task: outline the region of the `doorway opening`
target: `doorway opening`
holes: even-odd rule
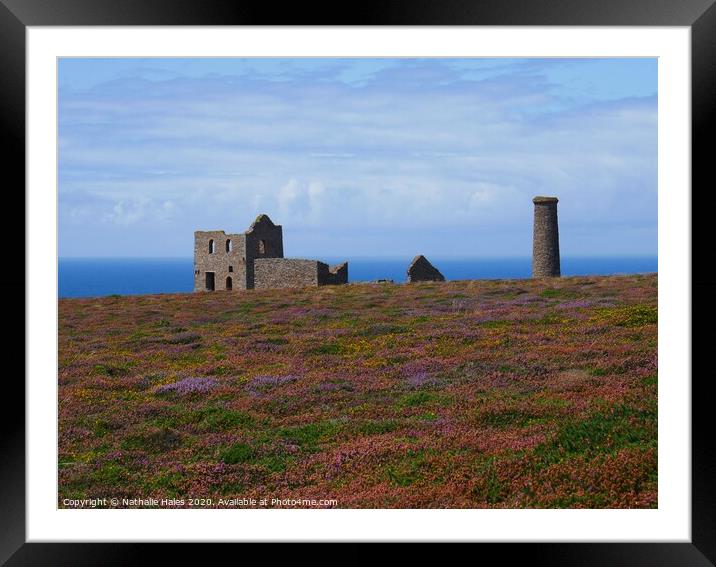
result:
[[[206,272],[206,290],[209,291],[214,291],[215,289],[215,273],[213,272]]]
[[[231,277],[227,277],[226,280],[226,290],[232,290],[232,279]]]

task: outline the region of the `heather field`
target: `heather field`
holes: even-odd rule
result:
[[[188,498],[204,498],[203,506],[232,507],[231,499],[316,499],[318,507],[365,508],[523,508],[528,507],[649,508],[657,506],[657,275],[563,278],[550,280],[460,281],[418,284],[364,284],[308,289],[67,299],[59,300],[59,507],[67,498],[175,499],[179,506],[190,506]]]

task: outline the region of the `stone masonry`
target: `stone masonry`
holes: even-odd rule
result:
[[[326,264],[313,260],[296,260],[283,258],[283,245],[282,226],[274,224],[266,214],[260,214],[249,229],[242,234],[227,234],[223,231],[196,231],[194,253],[194,291],[207,291],[241,289],[298,287],[308,285],[323,285],[347,283],[347,263],[329,268]]]
[[[347,283],[347,263],[331,267],[324,263],[316,260],[275,258],[256,259],[254,270],[254,285],[255,289],[282,288],[304,286],[315,286]]]
[[[330,266],[322,262],[318,262],[318,285],[339,285],[348,283],[348,263],[344,262],[338,265]]]
[[[445,281],[444,276],[422,255],[417,255],[412,261],[407,270],[407,282],[432,281]]]
[[[560,263],[557,206],[558,201],[557,197],[546,197],[538,196],[533,199],[534,207],[533,251],[532,274],[533,278],[557,277],[561,276]]]

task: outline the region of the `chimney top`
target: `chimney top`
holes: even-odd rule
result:
[[[538,204],[542,204],[557,203],[558,199],[555,197],[554,197],[537,196],[533,198],[533,203]]]

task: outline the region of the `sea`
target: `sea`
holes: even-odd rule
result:
[[[60,258],[58,262],[58,294],[60,298],[192,292],[193,288],[193,258]],[[486,279],[512,279],[529,278],[531,274],[531,258],[511,258],[497,259],[429,257],[430,262],[440,270],[447,280]],[[566,257],[561,259],[561,271],[563,276],[631,274],[657,272],[658,262],[656,257],[619,257],[577,258]],[[349,282],[367,282],[382,279],[400,283],[406,281],[406,270],[413,257],[387,258],[363,258],[348,258]],[[329,264],[341,263],[345,258],[318,258]]]

